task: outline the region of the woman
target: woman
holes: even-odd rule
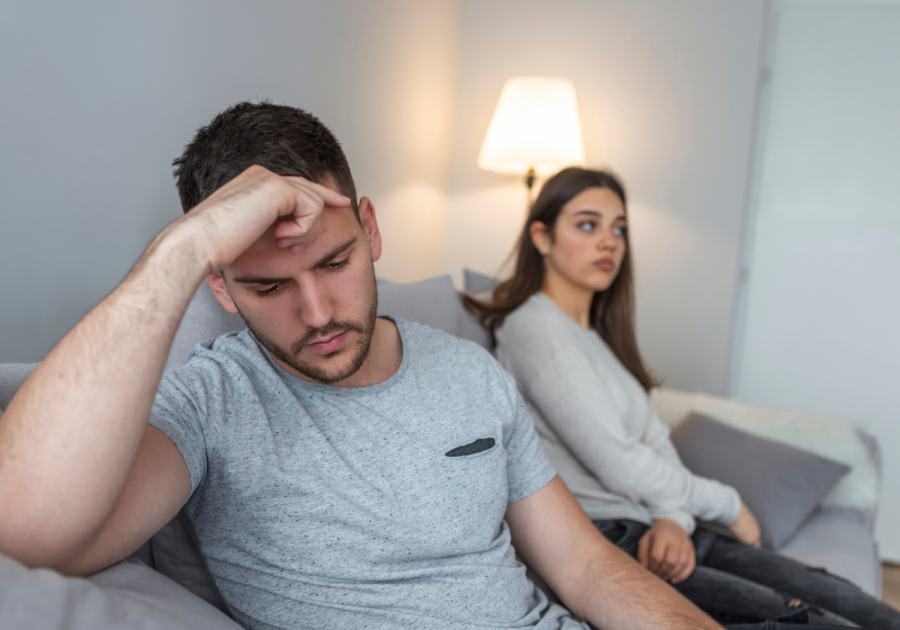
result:
[[[822,624],[900,628],[900,613],[840,579],[759,548],[760,526],[734,488],[692,474],[683,466],[669,438],[669,432],[654,411],[646,394],[655,383],[640,356],[635,338],[632,269],[629,252],[625,190],[615,176],[605,172],[569,167],[548,180],[534,203],[518,243],[516,267],[512,278],[498,285],[489,303],[466,297],[466,304],[495,336],[497,358],[515,378],[532,413],[544,450],[592,520],[605,536],[722,623],[808,618]],[[695,526],[695,518],[719,524],[729,531],[731,538]]]

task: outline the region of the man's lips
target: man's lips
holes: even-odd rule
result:
[[[317,342],[307,344],[307,347],[317,354],[329,354],[338,350],[343,346],[349,331],[345,331]]]

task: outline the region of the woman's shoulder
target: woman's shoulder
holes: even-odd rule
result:
[[[524,330],[529,331],[537,326],[544,327],[559,323],[559,312],[549,297],[539,292],[530,296],[524,303],[507,315],[502,326],[497,331],[499,336],[503,331],[507,333],[516,332]]]
[[[569,348],[573,342],[570,331],[571,325],[567,320],[567,316],[560,311],[550,298],[541,293],[536,293],[506,317],[502,326],[495,332],[498,354],[526,352],[548,358],[560,347]]]

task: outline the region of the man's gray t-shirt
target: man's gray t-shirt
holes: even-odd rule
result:
[[[527,580],[524,567],[517,561],[503,517],[507,506],[544,487],[556,474],[543,453],[529,416],[511,377],[480,347],[423,325],[397,320],[404,350],[401,366],[389,380],[367,388],[343,388],[313,383],[291,376],[277,365],[247,329],[195,346],[185,367],[165,373],[149,420],[177,445],[191,473],[192,495],[185,508],[216,584],[236,619],[249,628],[562,628],[584,628],[559,606],[548,606],[546,597]]]

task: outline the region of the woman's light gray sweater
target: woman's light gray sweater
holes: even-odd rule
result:
[[[622,365],[596,331],[583,329],[543,293],[537,293],[509,315],[497,333],[497,358],[514,377],[531,413],[545,453],[592,520],[630,519],[650,524],[656,517],[675,520],[690,534],[695,528],[694,518],[728,525],[737,518],[742,503],[736,490],[719,482],[693,475],[681,462],[670,439],[668,427],[659,419],[641,385]]]

